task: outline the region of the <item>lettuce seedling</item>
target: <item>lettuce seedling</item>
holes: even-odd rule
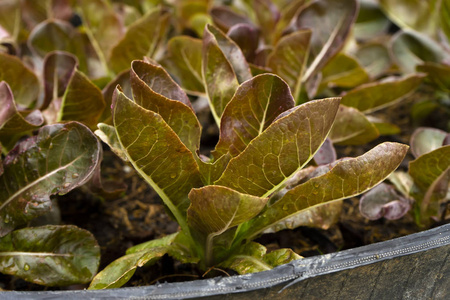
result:
[[[187,96],[162,67],[142,61],[133,61],[130,75],[132,99],[126,96],[119,85],[114,92],[112,109],[113,125],[100,124],[96,133],[118,153],[129,161],[136,170],[156,191],[181,228],[177,233],[127,249],[127,254],[109,265],[95,277],[89,288],[96,289],[119,287],[128,281],[138,267],[152,264],[166,253],[184,263],[196,263],[200,269],[206,270],[211,267],[230,268],[242,274],[266,270],[300,257],[289,249],[280,249],[267,254],[266,247],[252,241],[267,230],[277,231],[286,228],[283,222],[308,209],[363,193],[383,180],[401,163],[409,147],[395,143],[382,143],[362,156],[337,162],[323,174],[291,187],[280,195],[279,191],[285,188],[290,178],[307,165],[327,138],[339,108],[340,98],[330,98],[312,101],[296,106],[287,83],[275,74],[264,74],[246,79],[247,71],[240,66],[241,77],[236,75],[235,65],[226,58],[226,52],[221,50],[226,40],[217,43],[217,39],[207,34],[203,46],[203,78],[213,114],[220,127],[220,137],[211,159],[198,155],[201,128]],[[234,52],[233,59],[239,60],[240,56]],[[212,72],[213,64],[218,67],[216,72]]]

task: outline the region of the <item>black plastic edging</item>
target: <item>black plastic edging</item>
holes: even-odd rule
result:
[[[265,289],[275,286],[285,285],[282,290],[308,278],[350,269],[371,264],[436,248],[450,244],[450,223],[430,230],[383,242],[352,249],[340,252],[297,260],[269,271],[245,275],[229,277],[220,277],[209,279],[178,283],[165,283],[149,286],[102,290],[55,291],[39,292],[0,292],[0,299],[111,299],[183,299],[205,297],[253,291],[259,289]]]

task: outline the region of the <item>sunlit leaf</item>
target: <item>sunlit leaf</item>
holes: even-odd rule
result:
[[[114,72],[118,73],[126,69],[130,68],[131,62],[136,59],[142,59],[145,55],[152,58],[167,28],[169,20],[169,12],[163,8],[157,8],[159,9],[152,10],[132,24],[127,30],[125,35],[111,50],[111,54],[109,58],[110,66]]]
[[[70,225],[64,226],[59,226],[50,225],[41,227],[20,229],[12,232],[8,235],[0,238],[0,272],[5,274],[14,275],[27,281],[42,285],[53,286],[59,286],[88,283],[93,277],[97,271],[100,261],[100,249],[93,235],[87,231]]]
[[[404,216],[408,212],[411,207],[410,200],[398,194],[392,186],[382,183],[381,183],[361,197],[359,205],[359,212],[365,217],[371,220],[377,220],[383,217],[389,220],[396,220]]]
[[[69,82],[66,90],[62,99],[61,108],[58,114],[58,121],[66,121],[75,120],[83,123],[91,128],[95,128],[99,119],[105,108],[105,103],[101,91],[82,73],[78,70],[75,70]]]
[[[300,12],[296,21],[296,25],[298,29],[310,28],[312,32],[310,48],[310,54],[308,60],[308,67],[303,76],[303,81],[305,82],[323,68],[331,58],[337,54],[342,48],[356,19],[358,8],[358,2],[354,0],[345,1],[325,0],[318,0],[312,2]]]
[[[417,158],[442,146],[445,138],[446,138],[447,134],[445,131],[439,129],[433,128],[420,127],[415,130],[411,137],[410,143],[411,147],[411,151],[416,158]]]
[[[215,156],[219,157],[228,152],[233,156],[235,156],[242,152],[252,140],[263,132],[275,119],[281,113],[294,107],[294,102],[287,84],[277,76],[270,74],[263,74],[255,77],[250,80],[243,83],[238,89],[222,115],[220,130],[220,139],[216,147]]]
[[[311,35],[311,31],[308,29],[306,30],[300,30],[286,36],[282,37],[275,47],[273,51],[267,59],[267,64],[272,70],[276,74],[285,80],[288,84],[292,92],[295,100],[297,99],[301,90],[302,78],[305,69],[309,51]]]
[[[206,27],[203,37],[203,57],[202,72],[208,97],[210,104],[211,111],[218,125],[220,125],[220,118],[226,106],[230,101],[239,85],[238,80],[232,66],[219,46],[215,37],[209,30],[210,27]]]
[[[128,159],[124,152],[118,139],[116,131],[114,127],[110,125],[102,123],[97,124],[98,129],[94,132],[103,142],[107,144],[114,153],[122,159],[122,160],[127,161]]]
[[[349,107],[353,107],[364,113],[369,113],[381,109],[399,102],[407,97],[416,90],[422,81],[424,76],[420,74],[414,74],[403,78],[391,77],[386,78],[381,81],[362,85],[350,91],[343,96],[341,103]]]
[[[423,1],[419,0],[380,0],[380,5],[392,21],[393,20],[400,28],[411,28],[431,36],[435,37],[439,19],[438,12],[440,7],[439,3],[442,1],[434,0]]]
[[[279,200],[265,210],[264,213],[245,224],[241,227],[242,237],[238,241],[244,239],[253,239],[260,233],[275,225],[277,223],[293,216],[305,209],[313,207],[332,201],[348,198],[363,193],[379,183],[398,167],[408,150],[408,146],[400,144],[387,142],[377,146],[366,153],[358,157],[340,161],[326,174],[311,179],[304,183],[297,186],[290,190]]]
[[[276,190],[297,171],[304,167],[319,149],[325,140],[330,130],[339,106],[340,98],[330,98],[312,101],[296,107],[286,112],[257,137],[253,139],[243,152],[231,160],[221,178],[215,184],[229,187],[243,193],[258,196],[266,197]]]
[[[146,265],[150,265],[154,263],[167,253],[167,247],[155,247],[123,256],[109,264],[108,266],[96,275],[90,284],[88,289],[91,290],[115,288],[120,287],[131,279],[137,268]]]
[[[35,74],[30,70],[16,57],[5,54],[0,51],[0,81],[5,81],[9,85],[17,104],[27,108],[32,107],[39,93],[39,83]]]
[[[137,171],[157,192],[183,229],[186,225],[185,220],[185,212],[190,204],[187,195],[192,188],[201,186],[202,182],[200,174],[192,152],[183,144],[176,134],[167,124],[160,115],[152,111],[143,108],[128,99],[121,91],[116,90],[113,106],[113,119],[118,138],[122,147],[129,160]]]
[[[18,144],[6,157],[3,163],[4,172],[0,179],[0,236],[4,236],[16,227],[22,225],[33,218],[49,210],[50,200],[50,195],[58,194],[64,194],[86,182],[90,177],[99,161],[101,153],[100,143],[90,130],[85,126],[75,122],[70,122],[65,124],[57,124],[42,127],[37,135]],[[9,178],[16,178],[10,181]]]
[[[337,113],[336,118],[330,133],[329,137],[333,143],[345,145],[360,145],[365,144],[377,138],[379,135],[377,128],[367,119],[365,115],[358,110],[354,108],[341,105]]]

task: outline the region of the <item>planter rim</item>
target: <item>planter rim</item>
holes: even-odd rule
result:
[[[0,298],[5,299],[52,299],[78,299],[82,298],[93,299],[182,299],[203,297],[252,291],[257,289],[268,288],[277,285],[284,284],[283,289],[308,278],[354,268],[415,253],[421,252],[450,244],[450,223],[429,230],[390,240],[338,252],[296,260],[268,271],[229,277],[221,277],[176,283],[162,283],[149,286],[99,290],[52,291],[26,292],[13,291],[9,292],[0,292]]]

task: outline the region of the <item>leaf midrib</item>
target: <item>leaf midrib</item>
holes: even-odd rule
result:
[[[52,171],[32,182],[32,183],[25,186],[19,190],[7,199],[0,207],[0,211],[22,193],[31,188],[42,181],[51,177],[52,175],[57,173],[58,171],[63,170],[68,167],[72,165],[77,161],[83,157],[83,155],[88,151],[86,150],[75,159],[68,164],[67,164],[56,169]]]

